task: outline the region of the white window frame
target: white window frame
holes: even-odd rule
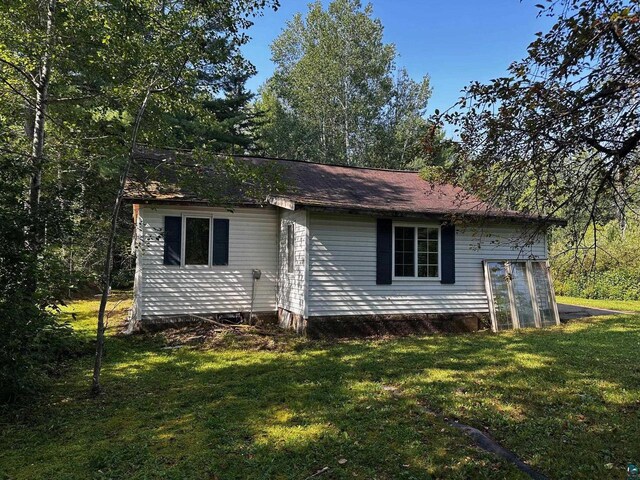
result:
[[[182,216],[181,249],[181,267],[200,269],[212,267],[213,247],[213,215],[200,214],[194,213],[183,213]],[[207,264],[197,265],[185,264],[186,256],[186,234],[187,218],[201,218],[209,220],[209,235],[207,252],[208,254],[208,259]]]
[[[441,232],[441,225],[434,223],[421,223],[399,222],[392,222],[392,277],[393,281],[399,281],[403,280],[414,281],[431,281],[435,282],[441,280],[442,253]],[[438,232],[438,273],[437,277],[418,277],[418,228],[437,228]],[[396,276],[395,260],[396,256],[396,252],[395,231],[396,227],[410,227],[414,229],[414,276]]]

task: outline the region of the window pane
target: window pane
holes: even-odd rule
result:
[[[535,316],[528,279],[526,272],[526,262],[511,262],[511,271],[512,275],[510,279],[516,308],[520,325],[521,328],[536,327]]]
[[[556,324],[555,313],[553,306],[553,300],[548,279],[547,267],[545,263],[541,262],[532,262],[533,278],[535,287],[536,297],[541,319],[542,326],[551,326]]]
[[[185,247],[185,265],[208,265],[209,261],[209,238],[210,220],[207,218],[186,218]]]
[[[438,228],[432,228],[420,227],[418,230],[418,277],[438,277]]]
[[[490,301],[493,301],[496,317],[497,330],[513,329],[513,321],[511,315],[510,300],[508,290],[508,274],[504,262],[489,262],[487,266],[491,282],[493,297]]]
[[[415,274],[414,268],[415,256],[415,250],[414,227],[395,227],[395,276],[401,277],[404,276],[414,276]]]

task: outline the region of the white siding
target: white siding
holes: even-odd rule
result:
[[[456,283],[451,285],[441,284],[439,280],[421,279],[394,279],[392,285],[376,285],[376,219],[372,217],[349,215],[329,215],[313,213],[309,216],[310,259],[307,316],[424,313],[441,313],[488,312],[482,264],[482,259],[510,259],[535,257],[547,258],[545,238],[538,238],[528,247],[517,247],[513,243],[527,243],[517,239],[524,233],[516,224],[487,226],[481,230],[469,228],[457,228],[455,257],[456,271]]]
[[[248,312],[250,307],[253,269],[261,269],[262,278],[257,281],[254,308],[255,312],[276,310],[277,245],[278,225],[278,215],[275,208],[237,208],[232,212],[219,208],[206,208],[163,206],[140,206],[143,227],[143,241],[138,259],[143,281],[139,287],[138,305],[142,316],[217,313]],[[163,266],[163,239],[161,235],[164,227],[164,215],[179,216],[186,213],[211,214],[215,218],[229,218],[229,264],[225,266]]]
[[[303,315],[305,314],[305,296],[306,292],[307,260],[308,230],[307,223],[308,215],[306,210],[298,210],[294,211],[282,209],[280,219],[279,264],[279,285],[278,306],[293,313]],[[293,272],[287,272],[287,227],[291,223],[294,228],[294,259]]]
[[[139,209],[135,216],[134,232],[132,242],[132,253],[135,255],[136,261],[133,292],[134,290],[134,295],[131,315],[131,319],[135,322],[140,321],[142,312],[141,310],[142,292],[143,279],[142,272],[142,255],[143,251],[142,246],[142,241],[144,237],[143,219],[139,214]],[[138,210],[138,206],[134,206],[134,209]]]

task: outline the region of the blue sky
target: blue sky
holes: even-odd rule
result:
[[[398,65],[406,67],[411,76],[418,79],[426,74],[430,75],[433,92],[429,105],[428,115],[437,108],[442,111],[449,107],[459,98],[461,89],[473,80],[486,81],[504,74],[510,62],[526,56],[526,48],[538,31],[546,31],[550,26],[550,19],[537,17],[538,10],[535,6],[540,0],[408,0],[375,0],[370,2],[373,6],[374,16],[380,19],[384,27],[384,42],[394,43],[399,54]],[[258,74],[248,82],[248,87],[254,91],[273,73],[273,66],[269,46],[296,12],[306,12],[308,2],[304,0],[281,0],[281,7],[277,12],[267,11],[264,16],[255,19],[255,24],[248,32],[252,39],[243,49],[245,56],[258,68]],[[330,2],[323,0],[325,6]]]

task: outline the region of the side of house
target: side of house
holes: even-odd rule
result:
[[[236,208],[232,211],[219,208],[160,205],[135,206],[138,235],[134,311],[137,320],[148,323],[188,318],[192,315],[231,314],[254,312],[259,316],[278,317],[281,327],[304,333],[310,325],[361,318],[383,318],[389,321],[425,317],[448,321],[472,316],[473,321],[489,312],[482,265],[483,260],[545,259],[547,255],[544,235],[531,238],[521,223],[488,222],[450,227],[446,236],[441,221],[410,218],[385,219],[391,236],[388,281],[380,281],[380,253],[379,218],[373,215],[326,213],[304,209],[291,210],[275,207]],[[254,270],[260,270],[260,279],[254,279]]]
[[[137,273],[135,279],[135,319],[147,323],[177,320],[189,315],[246,313],[250,311],[253,297],[253,311],[259,314],[274,316],[276,309],[276,289],[278,270],[278,235],[279,217],[276,207],[236,208],[232,211],[218,208],[171,205],[141,205],[137,208]],[[253,270],[260,270],[260,280],[254,280]]]
[[[545,236],[538,235],[533,238],[521,224],[515,223],[506,224],[490,223],[454,227],[454,264],[455,280],[450,283],[442,283],[442,253],[444,248],[440,222],[398,218],[393,220],[392,278],[389,284],[376,284],[376,218],[371,216],[323,214],[310,215],[310,240],[308,314],[309,318],[347,315],[440,314],[489,313],[482,262],[486,259],[547,259]]]

